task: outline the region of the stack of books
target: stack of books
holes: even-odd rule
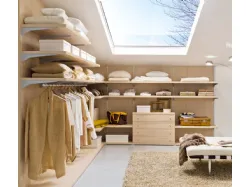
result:
[[[214,96],[214,91],[213,90],[199,89],[198,96]]]

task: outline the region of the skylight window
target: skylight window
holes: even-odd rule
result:
[[[200,0],[100,0],[101,6],[108,30],[113,47],[186,47],[188,43],[189,38],[198,8]]]

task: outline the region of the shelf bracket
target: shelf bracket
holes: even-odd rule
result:
[[[53,56],[56,54],[51,54],[47,53],[49,54],[21,54],[21,61],[25,61],[30,58],[34,58],[48,56]]]
[[[49,28],[34,28],[31,27],[27,28],[22,28],[21,30],[21,34],[22,36],[27,33],[31,31],[38,31],[42,30],[46,30]]]
[[[55,81],[42,81],[36,80],[38,81],[34,80],[30,81],[31,80],[22,80],[21,83],[22,88],[24,88],[30,85],[37,84],[51,83],[55,83]]]

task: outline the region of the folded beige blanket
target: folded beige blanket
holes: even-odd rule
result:
[[[70,72],[65,71],[65,72],[54,74],[49,74],[37,73],[33,73],[32,76],[34,78],[74,78],[73,74],[74,73]]]
[[[183,136],[180,143],[179,152],[179,164],[180,166],[184,164],[188,159],[186,151],[186,148],[190,146],[206,144],[206,142],[205,138],[202,134],[196,133],[192,134],[185,134],[184,137]]]
[[[87,80],[88,78],[88,76],[83,72],[78,71],[74,71],[73,73],[75,78],[78,79]]]

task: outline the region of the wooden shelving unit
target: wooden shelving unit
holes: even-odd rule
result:
[[[43,38],[50,39],[63,39],[67,41],[73,45],[87,45],[91,44],[87,36],[79,34],[78,32],[69,27],[65,24],[23,24],[21,27],[21,31],[22,35],[28,32],[32,32],[36,34],[42,39]]]

